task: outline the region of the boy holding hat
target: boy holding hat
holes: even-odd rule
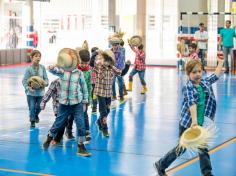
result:
[[[78,149],[77,153],[78,155],[87,157],[92,155],[86,149],[84,143],[86,139],[85,138],[86,132],[85,127],[83,110],[88,102],[88,92],[85,80],[82,71],[77,69],[78,62],[80,61],[78,56],[75,50],[68,48],[63,48],[59,53],[57,66],[49,66],[49,71],[54,74],[60,77],[61,91],[59,99],[59,111],[54,123],[48,133],[46,141],[43,144],[43,149],[47,150],[51,142],[56,136],[59,131],[64,128],[69,115],[75,116],[74,117],[77,128],[78,134]],[[82,50],[83,54],[83,57],[89,56],[89,52],[86,50]]]
[[[181,111],[181,116],[179,124],[179,136],[181,136],[186,129],[190,128],[195,128],[197,125],[202,126],[205,118],[210,118],[208,119],[214,120],[216,109],[216,101],[212,87],[212,84],[216,82],[219,78],[223,65],[223,60],[219,58],[218,61],[218,65],[215,71],[215,73],[206,78],[202,78],[202,74],[203,70],[202,64],[200,60],[194,59],[190,60],[186,65],[186,73],[189,79],[184,87],[183,86],[182,92],[184,97],[183,99]],[[154,167],[156,170],[159,176],[166,176],[165,169],[169,167],[171,163],[177,159],[181,155],[185,152],[185,149],[181,148],[178,151],[179,147],[177,146],[171,150],[163,157],[158,161],[154,163]],[[210,158],[207,148],[199,148],[199,156],[201,172],[203,176],[212,176],[212,170]]]
[[[33,50],[30,56],[30,57],[32,61],[32,65],[26,69],[22,83],[25,89],[25,92],[27,96],[27,100],[29,109],[29,113],[31,125],[30,127],[33,128],[35,127],[35,123],[37,123],[39,122],[39,118],[38,116],[41,110],[40,109],[40,104],[42,100],[45,91],[44,87],[37,88],[32,85],[29,81],[31,77],[36,76],[37,76],[40,78],[42,78],[42,80],[39,80],[39,83],[43,81],[45,83],[43,83],[46,87],[48,84],[48,79],[45,67],[39,63],[41,59],[41,55],[40,51],[36,50]]]

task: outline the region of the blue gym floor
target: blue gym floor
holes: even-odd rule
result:
[[[137,74],[134,80],[134,91],[128,95],[125,104],[118,101],[113,102],[114,106],[109,117],[109,130],[111,134],[109,139],[103,138],[95,123],[97,116],[93,114],[90,119],[90,124],[92,136],[92,141],[86,145],[88,150],[92,153],[92,157],[88,158],[80,157],[76,155],[77,145],[77,141],[69,141],[65,136],[63,142],[63,147],[59,147],[51,146],[48,151],[43,151],[41,146],[46,137],[48,131],[54,120],[51,102],[48,103],[46,109],[40,113],[40,122],[35,129],[30,129],[29,125],[28,111],[25,94],[21,82],[25,67],[7,68],[0,68],[0,94],[1,98],[0,105],[0,176],[41,175],[48,175],[73,176],[77,175],[86,176],[155,176],[155,171],[153,167],[153,162],[157,160],[176,145],[178,137],[178,126],[179,112],[181,100],[181,88],[187,79],[183,72],[179,72],[174,68],[160,68],[152,67],[147,69],[146,74],[148,89],[147,95],[140,95],[141,88],[139,79]],[[216,124],[219,129],[219,133],[217,139],[211,149],[211,158],[214,176],[236,176],[236,114],[236,76],[223,74],[219,81],[213,85],[218,104],[216,116]],[[186,152],[182,157],[178,159],[171,165],[169,175],[178,176],[200,176],[199,163],[197,159],[191,163],[195,155]],[[48,73],[51,82],[55,77]]]

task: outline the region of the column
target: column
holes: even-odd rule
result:
[[[113,32],[117,31],[119,27],[117,21],[118,21],[116,17],[116,0],[109,0],[108,3],[108,25],[110,30],[111,28],[115,31]]]
[[[217,36],[218,16],[216,15],[208,15],[208,37],[209,35],[208,43],[208,47],[207,62],[207,66],[214,67],[212,66],[216,66],[217,60]],[[218,12],[218,0],[208,0],[208,13]]]
[[[136,26],[137,34],[142,37],[143,44],[144,46],[144,50],[146,47],[146,0],[137,0],[137,11],[136,22]]]

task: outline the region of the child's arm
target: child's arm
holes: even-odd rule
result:
[[[114,66],[110,66],[112,70],[115,75],[121,75],[121,70],[118,69]]]
[[[48,68],[49,72],[57,76],[62,77],[64,73],[64,70],[59,68],[54,65],[50,65]]]
[[[125,67],[122,71],[121,76],[124,76],[128,71],[130,67],[130,62],[127,61],[125,64]]]
[[[191,127],[197,126],[197,108],[196,104],[193,104],[193,105],[189,107],[190,112],[192,120]]]
[[[43,79],[46,83],[45,87],[46,86],[47,87],[49,83],[49,82],[46,71],[45,67],[43,65]]]
[[[82,103],[84,104],[87,104],[88,102],[88,91],[85,79],[83,73],[84,72],[80,72],[81,76],[80,74],[80,81],[79,81],[82,92],[82,97],[83,95],[82,99]]]
[[[55,92],[56,94],[56,83],[54,82],[52,82],[49,87],[42,100],[40,104],[40,109],[43,110],[45,109],[46,104],[50,99]]]
[[[220,57],[218,57],[217,62],[218,60],[218,64],[215,70],[215,74],[218,78],[219,77],[223,67],[224,60]]]
[[[23,85],[25,89],[25,91],[31,90],[28,84],[28,80],[30,77],[29,68],[27,68],[24,75],[22,82]]]

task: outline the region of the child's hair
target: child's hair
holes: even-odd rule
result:
[[[138,49],[141,50],[143,49],[144,45],[142,44],[138,46]]]
[[[198,25],[202,27],[203,25],[204,27],[204,22],[203,24],[202,22]]]
[[[192,71],[194,68],[194,67],[198,65],[199,67],[200,65],[202,69],[202,64],[200,60],[196,59],[191,59],[191,60],[187,62],[185,69],[186,70],[186,74],[189,76]]]
[[[93,53],[99,49],[98,47],[92,47],[91,52],[92,53]]]
[[[114,61],[111,56],[110,57],[107,53],[103,52],[102,54],[104,62],[105,63],[106,62],[110,64],[108,65],[112,65],[111,66],[115,64]]]
[[[196,50],[197,49],[197,45],[195,43],[191,43],[187,46],[190,47]]]
[[[39,54],[41,57],[41,52],[38,50],[33,50],[30,55],[31,59],[32,58],[37,54]]]
[[[90,60],[90,54],[88,50],[86,49],[81,49],[79,52],[79,54],[81,61],[85,62],[89,62]]]

